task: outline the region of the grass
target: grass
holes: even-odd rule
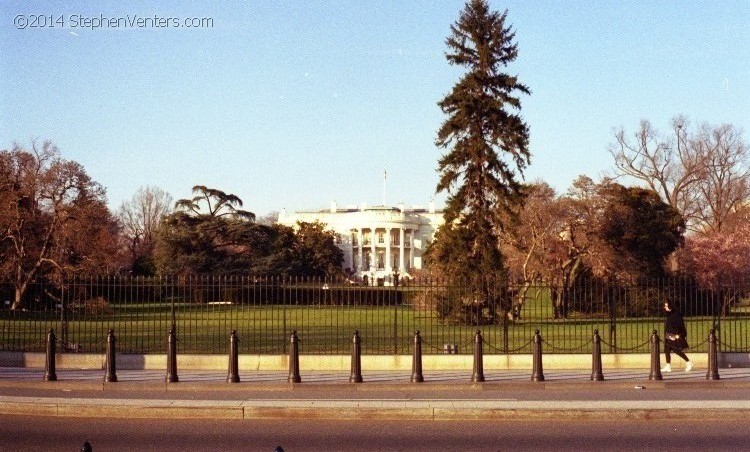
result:
[[[475,332],[480,329],[485,341],[485,353],[530,353],[533,334],[538,329],[545,343],[544,353],[590,353],[593,330],[598,329],[603,341],[602,352],[648,352],[651,333],[655,328],[662,335],[663,318],[616,319],[614,330],[608,318],[581,318],[574,316],[565,320],[553,320],[549,302],[542,294],[528,301],[518,321],[502,325],[466,326],[443,325],[432,311],[415,310],[408,306],[308,306],[201,304],[178,304],[175,308],[179,353],[224,353],[228,350],[229,331],[236,329],[240,340],[239,353],[286,354],[290,330],[296,330],[300,341],[300,351],[304,354],[348,354],[354,330],[360,330],[363,354],[410,354],[415,330],[421,331],[424,353],[442,353],[445,344],[457,345],[460,353],[471,353]],[[0,349],[43,351],[46,332],[53,327],[58,337],[86,352],[104,352],[109,328],[116,331],[118,351],[125,353],[164,353],[172,318],[170,304],[152,304],[115,305],[114,313],[88,316],[69,314],[67,318],[67,336],[62,332],[60,313],[11,313],[3,310],[0,317]],[[724,351],[748,351],[749,317],[738,315],[720,319],[718,326]],[[712,317],[686,318],[692,351],[706,351],[709,330],[714,326]]]

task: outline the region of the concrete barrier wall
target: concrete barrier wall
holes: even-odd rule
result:
[[[301,370],[349,372],[352,358],[347,355],[300,355],[299,360]],[[411,371],[412,355],[362,355],[361,360],[362,371]],[[241,370],[262,371],[288,371],[288,359],[287,355],[239,355],[239,366]],[[165,370],[167,365],[166,354],[153,355],[117,354],[117,370]],[[190,370],[216,370],[226,371],[228,367],[228,355],[200,355],[178,354],[177,363],[179,369]],[[64,353],[56,355],[56,369],[105,369],[105,354],[87,354]],[[423,355],[423,366],[424,370],[471,370],[473,365],[473,355]],[[542,356],[544,370],[591,369],[591,354],[547,354]],[[485,371],[520,370],[532,369],[532,355],[504,355],[488,354],[483,357]],[[602,354],[602,365],[604,369],[650,368],[650,354]],[[0,352],[0,367],[45,368],[45,353]],[[719,367],[750,367],[750,353],[721,353],[719,357]],[[698,368],[707,368],[707,353],[693,353],[688,355]],[[674,355],[672,361],[677,368],[682,367],[682,360]],[[662,365],[665,361],[662,353],[661,359]]]

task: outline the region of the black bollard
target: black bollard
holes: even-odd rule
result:
[[[708,341],[709,345],[708,358],[708,370],[706,376],[706,380],[720,380],[720,376],[718,370],[717,340],[714,329],[711,328]]]
[[[474,382],[484,382],[485,380],[483,369],[483,339],[480,330],[477,330],[475,336],[474,340],[474,344],[473,369],[471,381]]]
[[[82,452],[92,452],[92,447],[88,441],[85,441],[80,450]]]
[[[424,379],[422,371],[422,353],[421,344],[422,342],[419,329],[414,334],[414,342],[413,353],[411,382],[415,383],[419,383],[424,382]]]
[[[532,373],[531,380],[537,382],[543,382],[544,380],[543,368],[542,359],[542,339],[539,330],[536,330],[533,339],[533,369]]]
[[[301,383],[301,379],[299,371],[299,343],[296,331],[292,331],[290,338],[289,365],[289,370],[288,383]]]
[[[57,379],[55,367],[56,349],[56,339],[55,334],[53,329],[49,329],[46,340],[46,351],[45,370],[44,381],[56,381]]]
[[[601,339],[599,334],[598,329],[594,330],[593,339],[592,364],[592,368],[591,381],[604,381],[604,378],[602,370],[601,351]]]
[[[230,335],[230,339],[228,372],[227,383],[236,383],[240,382],[238,359],[238,339],[237,335],[236,330],[231,330]]]
[[[116,341],[115,334],[113,329],[109,329],[107,340],[106,363],[106,371],[104,379],[105,382],[117,382],[116,367]]]
[[[179,381],[177,370],[177,344],[176,331],[174,325],[173,325],[169,333],[168,340],[167,363],[167,371],[166,382],[171,383],[175,383]]]
[[[361,370],[361,342],[358,330],[355,330],[352,342],[351,372],[349,380],[350,383],[359,383],[363,382]]]
[[[652,335],[650,340],[651,344],[651,371],[649,375],[649,380],[663,380],[660,368],[660,339],[656,330],[653,330]]]

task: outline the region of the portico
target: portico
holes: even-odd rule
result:
[[[427,209],[417,206],[408,208],[401,204],[396,207],[386,206],[352,206],[345,208],[340,208],[333,202],[330,209],[314,211],[300,211],[290,215],[283,211],[279,215],[279,223],[293,226],[299,221],[310,222],[319,221],[336,233],[337,243],[344,253],[344,267],[351,275],[372,280],[381,279],[389,281],[395,273],[408,277],[410,272],[422,267],[422,255],[427,245],[432,239],[436,230],[443,221],[442,211],[437,211],[432,203]]]

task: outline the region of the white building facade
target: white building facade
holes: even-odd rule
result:
[[[334,201],[329,209],[312,211],[299,211],[289,215],[285,210],[280,213],[278,223],[293,227],[299,222],[319,222],[325,224],[325,228],[336,233],[336,243],[344,253],[343,267],[354,276],[372,281],[391,281],[394,273],[407,278],[412,270],[422,268],[422,256],[428,243],[432,241],[437,228],[443,223],[443,211],[435,209],[433,202],[427,209],[418,207],[406,208],[403,204],[396,207],[386,206],[367,206],[339,208]]]

